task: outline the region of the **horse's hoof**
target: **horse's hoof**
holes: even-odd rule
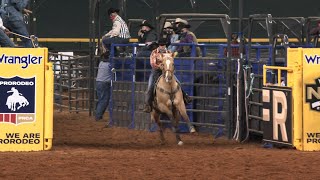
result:
[[[195,133],[196,131],[194,127],[190,128],[190,133]]]
[[[178,143],[179,146],[182,146],[183,144],[182,140],[181,142],[180,140]]]

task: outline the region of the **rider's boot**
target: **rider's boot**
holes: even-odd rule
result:
[[[146,94],[145,101],[145,105],[143,111],[147,113],[150,113],[152,110],[152,93],[153,93],[150,89]]]
[[[187,93],[182,90],[183,98],[183,99],[186,105],[187,104],[188,104],[192,102],[192,100]]]

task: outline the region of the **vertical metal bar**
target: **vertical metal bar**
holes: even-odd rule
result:
[[[62,64],[61,64],[62,62],[61,57],[59,60],[59,54],[58,57],[57,56],[60,65],[59,76],[59,98],[60,108],[60,112],[62,112],[62,100],[63,102],[62,96],[63,92],[62,81],[63,83],[62,79],[63,81],[62,77],[63,79],[62,74]]]
[[[158,19],[157,19],[159,15],[159,1],[157,0],[153,0],[153,12],[152,10],[153,14],[153,24],[156,26],[154,27],[158,27],[159,26]],[[156,29],[157,32],[159,36],[160,36],[162,29],[162,28],[160,29]]]
[[[101,15],[101,0],[98,0],[97,5],[97,12],[98,10],[97,14],[98,30],[98,36],[97,40],[98,38],[97,46],[94,47],[99,48],[100,42],[101,38],[100,40],[101,36],[101,17],[100,19]],[[98,48],[98,53],[99,51],[99,50]]]
[[[190,70],[192,74],[191,73],[190,79],[191,77],[190,82],[193,84],[194,83],[195,75],[197,73],[192,73],[195,69],[195,61],[193,58],[191,61],[191,67],[190,67],[191,69]],[[196,51],[197,47],[196,44],[192,43],[191,56],[192,57],[196,57],[197,55]],[[192,86],[191,90],[190,91],[190,95],[193,96],[194,96],[194,86]],[[191,113],[189,117],[190,117],[190,121],[194,121],[194,118],[193,117],[194,113]],[[194,108],[193,106],[192,108]]]
[[[238,31],[240,34],[240,42],[239,47],[240,55],[240,59],[243,59],[243,49],[244,47],[243,44],[244,46],[243,42],[244,44],[243,33],[242,29],[243,17],[243,9],[244,5],[243,4],[243,0],[239,0],[239,18]]]
[[[227,55],[226,59],[227,63],[227,67],[226,72],[227,76],[226,80],[227,92],[227,98],[226,96],[227,102],[227,110],[228,108],[230,113],[227,113],[227,121],[229,125],[228,130],[228,138],[231,139],[234,128],[233,115],[234,115],[233,104],[233,78],[231,78],[233,73],[232,74],[231,63],[231,21],[228,15],[226,18],[227,24]]]
[[[89,52],[90,56],[89,65],[89,81],[88,85],[89,103],[89,116],[93,115],[92,114],[93,108],[93,89],[94,91],[93,83],[92,79],[94,78],[93,75],[93,63],[95,48],[95,37],[96,39],[95,32],[95,13],[97,2],[97,0],[89,0],[89,38],[90,36],[89,45]]]
[[[131,72],[132,76],[131,93],[131,109],[132,107],[131,112],[131,124],[130,128],[132,129],[135,128],[135,85],[136,79],[135,75],[136,71],[136,56],[134,53],[132,58],[131,65]]]
[[[114,122],[113,119],[113,106],[114,102],[113,97],[114,84],[116,77],[115,78],[116,74],[114,73],[116,73],[113,68],[115,68],[113,57],[112,55],[114,54],[114,47],[113,49],[111,45],[111,47],[110,62],[112,70],[112,78],[111,85],[110,94],[109,111],[109,125],[112,126]]]
[[[81,81],[79,77],[79,59],[73,59],[77,62],[75,62],[76,69],[76,73],[75,77],[76,76],[74,81],[75,83],[76,90],[75,94],[76,92],[75,101],[76,99],[75,104],[75,111],[76,109],[78,113],[79,105],[79,88],[80,88],[79,84]]]
[[[71,71],[72,73],[71,68],[71,62],[69,57],[68,60],[68,71],[67,69],[68,75],[68,97],[69,111],[73,110],[72,109],[72,106],[71,101],[72,97],[71,88],[72,90],[71,85]]]
[[[281,71],[282,70],[278,69],[278,86],[282,85],[281,84]]]
[[[222,99],[221,98],[223,94],[225,94],[222,87],[224,83],[223,80],[223,79],[227,78],[225,76],[228,76],[227,67],[227,63],[229,63],[225,61],[224,48],[228,48],[221,45],[218,46],[219,50],[219,56],[217,57],[222,58],[218,60],[218,68],[222,68],[222,72],[223,71],[225,75],[224,77],[220,72],[218,75],[219,86],[218,89],[219,94],[218,96],[220,97],[218,101],[218,110],[221,111],[223,110],[223,107],[224,103]],[[222,113],[219,113],[218,116],[217,122],[218,124],[222,124]],[[217,132],[216,137],[221,136],[219,135],[223,133],[223,128],[221,127],[218,128],[218,134]],[[228,120],[228,119],[224,120],[226,121],[225,124]],[[224,62],[222,62],[222,59],[224,59]],[[226,99],[228,95],[227,93],[226,97]],[[226,108],[228,112],[228,107]],[[227,86],[227,90],[228,92],[228,88]]]
[[[238,98],[239,102],[237,103],[237,107],[239,110],[238,119],[239,117],[239,129],[245,129],[246,121],[245,122],[246,116],[245,111],[242,105],[242,104],[246,104],[247,99],[243,95],[245,90],[244,83],[245,80],[243,75],[244,73],[243,69],[244,59],[243,55],[244,43],[242,28],[243,14],[243,9],[244,5],[243,4],[243,0],[239,0],[239,16],[238,33],[239,31],[238,37],[240,37],[239,49],[240,61],[239,60],[240,65],[236,67],[240,67],[239,71],[237,68],[237,72],[239,72],[238,78],[239,84],[239,91],[238,89],[239,93],[240,96]],[[239,132],[240,141],[241,139],[242,141],[243,134],[245,134],[245,131],[243,130]],[[248,131],[248,129],[245,130]],[[249,107],[244,107],[247,108]]]
[[[266,83],[266,78],[267,80],[266,75],[266,65],[263,65],[263,84],[265,87]]]

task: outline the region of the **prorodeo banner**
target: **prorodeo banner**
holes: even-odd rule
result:
[[[320,66],[320,48],[313,48],[311,49],[303,49],[303,54],[302,58],[303,64],[303,138],[303,142],[304,144],[303,149],[307,151],[320,150],[320,70],[319,72]]]
[[[48,54],[47,49],[38,48],[36,49],[32,49],[18,48],[20,49],[2,48],[0,52],[0,133],[0,151],[29,151],[44,150],[44,144],[45,106],[45,93],[46,89],[45,84],[46,79],[45,76],[48,66],[47,58]]]

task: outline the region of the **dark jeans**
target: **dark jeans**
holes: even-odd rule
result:
[[[14,47],[14,44],[11,40],[4,32],[4,31],[0,29],[0,43],[1,47]]]
[[[98,101],[96,107],[96,112],[95,119],[98,120],[102,119],[103,117],[103,115],[107,108],[109,103],[110,98],[111,84],[110,82],[106,82],[96,81],[96,88]]]
[[[161,76],[162,72],[162,71],[158,69],[156,70],[152,69],[152,70],[149,77],[148,85],[145,101],[145,103],[150,105],[151,106],[153,100],[153,96],[154,92],[153,94],[155,84],[159,77]]]
[[[4,20],[4,25],[13,32],[27,37],[30,37],[25,23],[24,22],[19,20],[17,21]],[[30,39],[25,39],[27,38],[18,37],[21,39],[22,43],[22,45],[26,48],[33,48],[33,47],[32,43]]]
[[[111,51],[111,44],[127,44],[129,43],[129,39],[127,39],[116,37],[104,37],[102,40],[102,42],[105,47],[106,48]],[[117,53],[115,48],[115,54]]]

